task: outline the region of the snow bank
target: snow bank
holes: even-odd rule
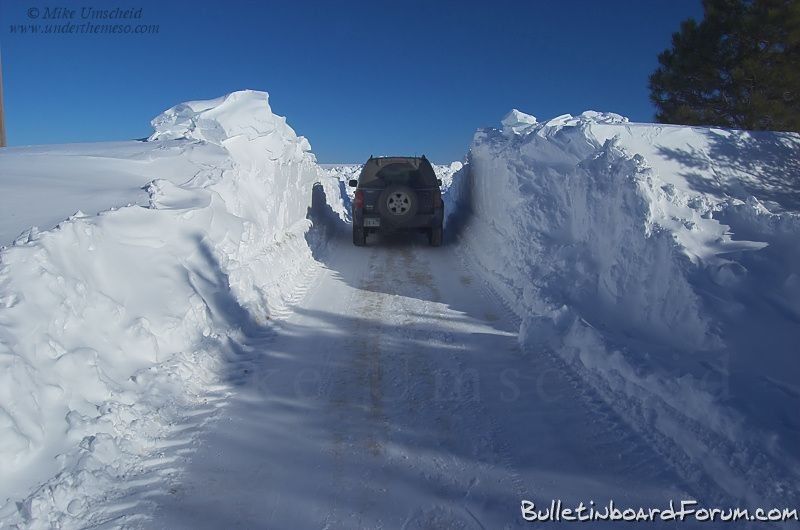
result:
[[[645,332],[670,343],[712,346],[715,342],[686,276],[689,260],[674,243],[672,232],[661,227],[655,203],[650,199],[665,193],[640,157],[629,157],[612,140],[600,145],[586,132],[586,124],[596,116],[590,115],[572,119],[561,118],[509,136],[509,129],[478,132],[471,149],[472,211],[493,233],[480,241],[493,247],[485,256],[484,267],[501,277],[515,300],[555,300],[575,307],[595,321],[634,333]]]
[[[62,525],[88,517],[86,499],[96,495],[107,497],[131,475],[141,471],[141,457],[154,449],[187,406],[207,401],[210,390],[225,387],[224,367],[231,337],[268,328],[270,318],[306,277],[313,261],[306,240],[312,185],[321,179],[308,143],[270,110],[266,92],[243,91],[210,101],[189,102],[172,108],[153,120],[155,131],[149,142],[170,147],[179,141],[188,149],[226,154],[213,165],[184,176],[180,186],[156,173],[148,187],[149,207],[132,206],[94,216],[79,213],[47,233],[30,230],[0,254],[0,477],[0,502],[10,500],[0,511],[0,518],[43,527]],[[44,483],[23,500],[30,487]]]
[[[224,165],[229,155],[224,149],[208,144],[203,145],[177,140],[154,142],[132,141],[2,148],[0,155],[0,246],[8,246],[23,232],[34,226],[41,230],[49,230],[78,211],[93,215],[111,208],[132,205],[148,206],[149,198],[143,187],[157,176],[180,185],[195,173],[206,173]]]
[[[459,234],[497,292],[521,318],[520,341],[528,353],[552,352],[571,366],[683,472],[695,481],[710,480],[722,494],[741,500],[797,499],[798,457],[797,420],[789,420],[800,405],[797,378],[800,366],[794,347],[800,329],[794,300],[800,269],[796,242],[800,240],[796,213],[775,214],[746,192],[758,190],[758,178],[736,186],[738,164],[713,159],[709,135],[734,142],[742,135],[706,129],[635,124],[616,114],[586,112],[579,116],[564,115],[543,123],[514,109],[502,122],[502,128],[478,131],[471,146],[468,165],[457,174],[446,198],[449,228]],[[775,169],[774,144],[791,147],[799,137],[773,133],[750,139],[747,152],[760,172],[782,182],[800,182],[800,170],[786,176]],[[763,337],[768,325],[773,339],[766,351],[747,337]],[[772,393],[764,388],[767,380],[785,391]],[[693,152],[691,160],[674,155],[681,149]],[[762,311],[771,304],[780,308],[765,318]],[[463,227],[466,209],[472,214]],[[770,197],[780,197],[772,187]]]

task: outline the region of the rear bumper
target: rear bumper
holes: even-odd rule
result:
[[[353,222],[354,226],[368,229],[369,230],[399,230],[420,228],[439,227],[443,225],[443,209],[437,208],[433,213],[425,214],[418,214],[408,221],[401,225],[395,225],[387,222],[378,213],[370,213],[366,214],[362,211],[358,210],[353,210]],[[375,227],[365,226],[364,217],[380,219],[380,227]]]

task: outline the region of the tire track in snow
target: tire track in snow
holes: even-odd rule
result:
[[[458,388],[454,399],[442,392],[441,385],[455,374],[467,374],[471,366],[457,355],[454,348],[444,348],[445,363],[431,363],[429,359],[419,359],[416,355],[418,371],[411,376],[418,376],[425,372],[434,374],[426,388],[427,392],[422,401],[432,404],[436,410],[437,436],[443,446],[454,448],[466,441],[466,449],[474,454],[480,453],[486,463],[473,464],[471,469],[459,458],[444,454],[431,461],[438,475],[435,479],[449,484],[452,489],[463,493],[453,499],[452,503],[432,505],[413,514],[405,522],[403,528],[445,526],[463,528],[485,528],[480,516],[476,515],[475,502],[480,506],[481,502],[471,497],[482,481],[498,472],[493,467],[499,465],[502,472],[498,480],[519,495],[523,492],[522,481],[510,465],[499,437],[497,426],[485,409],[479,395],[474,399],[462,400]],[[406,283],[416,286],[422,301],[415,300],[411,308],[406,302],[403,313],[410,313],[415,309],[421,314],[444,321],[452,316],[451,311],[442,301],[446,299],[437,284],[430,261],[424,258],[422,249],[406,246],[401,249]],[[426,340],[448,346],[457,342],[451,327],[444,325],[427,333]],[[442,256],[434,253],[432,259]]]
[[[443,378],[467,370],[454,352],[455,337],[447,325],[448,310],[440,301],[442,296],[428,262],[420,259],[418,247],[370,248],[368,264],[356,282],[359,286],[348,299],[347,308],[356,318],[355,336],[346,343],[353,354],[324,383],[331,389],[331,413],[337,416],[332,434],[333,455],[336,461],[333,484],[337,489],[335,508],[325,519],[325,527],[369,526],[366,522],[380,516],[370,512],[375,506],[374,496],[384,495],[392,479],[380,475],[404,470],[432,489],[434,495],[403,518],[404,527],[449,526],[481,528],[480,518],[469,508],[471,494],[482,478],[492,474],[492,464],[481,464],[476,468],[462,457],[449,454],[455,448],[461,452],[482,453],[485,458],[495,449],[491,434],[483,434],[477,444],[466,433],[492,431],[486,423],[487,415],[479,412],[480,403],[462,402],[438,395]],[[427,439],[436,443],[437,451],[422,457],[398,440],[409,427],[421,429]],[[353,470],[344,467],[347,461],[362,460],[373,463],[376,470],[368,476],[356,471],[357,478],[376,481],[372,486],[353,484]],[[352,415],[360,400],[364,408],[358,423],[365,427],[363,439],[350,441],[353,429]],[[338,508],[348,502],[355,505],[350,514]],[[492,456],[488,460],[500,463],[502,457]],[[362,496],[354,501],[351,497],[357,494]]]
[[[367,273],[360,281],[362,287],[351,291],[345,306],[345,313],[355,315],[359,323],[347,343],[347,351],[338,353],[348,356],[343,367],[330,372],[330,377],[324,382],[330,393],[328,402],[329,414],[337,418],[331,433],[331,452],[334,460],[332,483],[337,500],[334,504],[334,511],[326,517],[324,528],[336,528],[347,525],[348,514],[338,514],[338,506],[345,505],[345,498],[359,488],[351,482],[363,480],[363,476],[353,477],[346,467],[345,457],[354,452],[364,459],[379,459],[384,451],[383,440],[387,429],[382,400],[383,368],[381,364],[382,356],[380,338],[383,332],[384,312],[384,297],[377,295],[373,292],[377,282],[382,281],[382,273],[376,263],[377,256],[374,250],[369,257]],[[361,388],[367,389],[367,404],[361,421],[368,428],[365,437],[352,442],[351,416],[363,396],[358,395]],[[372,506],[367,497],[362,495],[357,499],[360,505],[356,512],[367,513]]]

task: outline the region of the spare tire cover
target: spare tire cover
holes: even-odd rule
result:
[[[401,226],[410,223],[415,216],[418,210],[419,202],[418,197],[414,190],[406,186],[400,185],[389,185],[381,194],[378,200],[378,209],[381,216],[389,225]]]

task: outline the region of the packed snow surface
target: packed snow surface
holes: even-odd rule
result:
[[[271,111],[265,92],[241,91],[213,100],[182,103],[157,116],[148,141],[4,149],[0,153],[0,237],[0,438],[0,527],[308,527],[499,528],[525,525],[518,514],[520,499],[606,502],[610,498],[629,506],[657,507],[691,497],[708,506],[798,506],[800,475],[800,364],[795,347],[800,334],[800,136],[634,123],[617,114],[588,112],[541,121],[514,108],[495,129],[478,130],[464,162],[434,167],[446,191],[446,245],[432,249],[416,234],[372,237],[368,249],[350,245],[351,187],[360,165],[317,165],[308,142]]]

